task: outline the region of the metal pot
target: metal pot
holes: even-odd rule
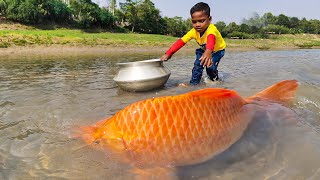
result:
[[[146,91],[156,89],[164,86],[168,79],[171,73],[169,69],[165,67],[160,59],[154,59],[150,60],[140,61],[135,62],[117,63],[120,68],[117,74],[113,79],[118,85],[121,88],[128,91]]]

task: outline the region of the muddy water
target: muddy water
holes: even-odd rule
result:
[[[292,51],[227,52],[219,67],[223,79],[223,83],[204,83],[195,87],[178,87],[177,84],[189,82],[194,56],[188,56],[175,58],[164,64],[173,72],[164,89],[143,93],[131,93],[120,90],[112,80],[117,71],[116,62],[141,60],[154,57],[139,55],[135,55],[118,58],[48,60],[44,59],[26,60],[0,61],[0,179],[127,179],[132,177],[130,166],[120,163],[110,154],[92,149],[79,140],[70,138],[70,130],[75,126],[91,124],[99,120],[112,115],[127,105],[146,98],[178,94],[206,87],[219,87],[237,90],[242,96],[249,96],[276,82],[286,79],[297,79],[301,84],[294,104],[288,108],[277,105],[267,107],[270,113],[260,113],[248,129],[242,139],[225,152],[205,163],[197,165],[178,168],[176,174],[179,179],[320,179],[320,50],[296,50]]]

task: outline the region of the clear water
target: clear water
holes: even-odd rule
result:
[[[294,104],[288,109],[280,107],[272,107],[271,114],[261,114],[250,126],[242,139],[228,150],[215,158],[203,164],[178,168],[176,173],[179,179],[320,179],[320,50],[293,50],[285,51],[227,52],[219,65],[219,69],[224,79],[223,83],[205,84],[194,87],[178,87],[178,83],[187,83],[190,79],[194,56],[188,56],[176,58],[164,63],[172,72],[171,76],[164,88],[146,93],[136,93],[121,91],[112,80],[117,71],[116,62],[141,60],[151,58],[142,54],[118,58],[46,60],[47,59],[0,61],[0,179],[127,179],[132,177],[129,165],[118,163],[111,155],[100,151],[96,151],[86,145],[81,140],[69,138],[70,129],[77,126],[91,124],[103,118],[111,116],[124,107],[129,104],[146,98],[178,94],[206,87],[219,87],[237,90],[242,96],[249,96],[279,81],[287,79],[297,79],[301,84]],[[264,120],[269,118],[285,122],[293,120],[298,124],[275,123],[276,125]]]

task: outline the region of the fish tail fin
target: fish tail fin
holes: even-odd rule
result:
[[[276,102],[284,105],[288,105],[293,99],[296,93],[299,84],[297,80],[284,80],[273,85],[258,93],[257,94],[246,99],[248,103],[259,100],[275,101]]]

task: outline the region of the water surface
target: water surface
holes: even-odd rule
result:
[[[252,123],[242,139],[228,150],[215,158],[203,164],[178,168],[177,174],[180,179],[320,179],[320,50],[293,50],[287,51],[227,52],[219,65],[219,69],[223,77],[223,83],[204,84],[194,87],[178,87],[178,83],[187,83],[190,79],[194,56],[189,56],[174,58],[164,64],[172,71],[171,76],[164,88],[146,93],[136,93],[121,91],[112,80],[117,71],[116,62],[141,60],[155,57],[140,55],[127,56],[122,58],[77,59],[49,60],[44,59],[0,61],[0,179],[99,179],[103,178],[114,179],[127,179],[133,176],[128,172],[129,166],[118,162],[109,154],[91,149],[79,140],[70,138],[70,129],[77,126],[91,124],[101,119],[111,116],[127,105],[140,100],[153,97],[178,94],[206,87],[219,87],[237,90],[242,96],[249,96],[279,81],[287,79],[297,79],[301,84],[294,104],[288,108],[280,107],[273,107],[270,114],[262,114]],[[299,122],[295,125],[283,123],[293,120]],[[277,124],[270,124],[269,119],[278,120]]]

